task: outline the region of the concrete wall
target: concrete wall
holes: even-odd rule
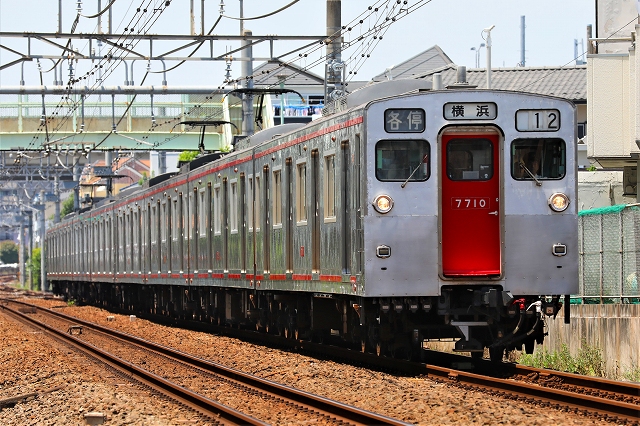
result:
[[[605,369],[609,377],[618,377],[631,370],[640,367],[640,344],[637,339],[640,334],[640,305],[610,304],[612,305],[571,305],[571,324],[564,324],[563,310],[555,320],[551,319],[547,320],[549,335],[543,347],[550,352],[560,351],[563,343],[567,344],[573,356],[577,355],[584,342],[589,346],[599,348],[605,363]]]

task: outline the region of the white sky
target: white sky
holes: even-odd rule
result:
[[[484,42],[481,36],[482,29],[495,23],[492,33],[492,66],[497,67],[515,67],[520,60],[520,16],[526,16],[526,66],[555,66],[574,63],[574,38],[586,42],[586,25],[593,24],[595,37],[595,0],[426,0],[422,7],[393,24],[359,70],[355,80],[366,80],[436,44],[457,64],[475,67],[475,52],[470,49]],[[274,34],[283,35],[323,35],[326,31],[326,0],[301,0],[284,11],[268,18],[245,22],[245,28],[252,30],[254,35]],[[58,27],[58,0],[0,0],[0,31],[31,31],[56,32]],[[207,62],[187,63],[167,75],[169,85],[196,85],[219,86],[224,78],[224,62]],[[172,0],[171,4],[152,28],[151,33],[172,34],[186,34],[190,32],[189,13],[189,0]],[[117,0],[114,5],[114,33],[121,33],[138,6],[150,4],[157,6],[165,2],[158,0]],[[293,0],[244,0],[244,16],[251,17],[267,14],[288,4]],[[347,25],[370,5],[396,2],[369,0],[342,0],[342,24]],[[76,12],[77,0],[63,0],[63,32],[69,32]],[[0,86],[14,86],[20,82],[20,65],[0,71]],[[205,0],[205,26],[207,32],[218,16],[220,0]],[[218,35],[239,34],[239,22],[223,18],[214,33]],[[24,67],[26,85],[38,85],[39,81],[36,64],[27,62]],[[76,32],[95,32],[97,20],[82,18]],[[239,17],[239,0],[225,0],[225,15]],[[32,52],[55,54],[60,50],[32,40]],[[26,41],[2,38],[0,43],[16,50],[26,50]],[[300,46],[304,42],[278,43],[274,44],[276,55]],[[98,0],[83,0],[84,15],[96,14]],[[123,84],[125,77],[121,66],[105,84]],[[223,54],[228,46],[235,48],[234,42],[217,42],[213,54]],[[321,51],[316,51],[297,64],[305,66],[321,58]],[[135,80],[138,85],[145,69],[144,61],[135,63]],[[0,48],[0,63],[8,63],[18,56]],[[196,31],[200,30],[200,0],[194,0]],[[254,56],[267,56],[266,43],[263,48],[254,48]],[[234,77],[241,76],[240,65],[236,60],[232,68]],[[164,52],[175,46],[154,46],[154,53]],[[160,84],[161,76],[155,75],[144,84]],[[78,40],[76,47],[86,53],[88,43]],[[365,31],[375,23],[373,19],[366,19],[362,25]],[[485,67],[486,49],[481,48],[480,66]],[[85,72],[91,63],[78,64],[78,71]],[[52,85],[53,73],[44,76],[45,84]],[[362,31],[358,26],[351,33],[355,39]],[[343,59],[347,59],[356,49],[343,52]],[[408,6],[416,5],[420,0],[408,0]],[[153,63],[152,70],[161,70],[160,64]],[[106,14],[103,19],[103,31],[107,29]],[[317,67],[312,70],[320,75],[324,71]],[[192,50],[186,49],[179,54],[186,56]],[[209,51],[206,43],[202,52]],[[109,0],[102,0],[103,8]],[[52,62],[46,59],[43,66]],[[60,45],[67,41],[60,38]]]

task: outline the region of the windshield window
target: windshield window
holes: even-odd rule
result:
[[[528,172],[527,174],[527,169],[538,179],[562,179],[566,173],[566,149],[564,141],[560,139],[521,139],[514,140],[511,146],[511,169],[512,177],[517,180],[533,180]]]
[[[378,142],[376,146],[376,178],[381,181],[405,181],[411,176],[410,181],[424,181],[428,179],[430,172],[429,160],[430,147],[427,141],[421,140],[388,140]]]

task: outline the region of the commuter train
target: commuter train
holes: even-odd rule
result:
[[[481,355],[486,347],[492,359],[502,359],[505,350],[523,348],[529,352],[545,338],[545,321],[555,317],[564,304],[568,319],[568,295],[577,292],[578,260],[577,214],[576,117],[574,104],[564,99],[528,93],[468,88],[433,90],[421,79],[380,83],[363,88],[325,107],[323,116],[306,124],[286,124],[264,130],[238,141],[231,152],[205,154],[176,173],[157,176],[140,186],[71,216],[47,230],[46,245],[47,276],[54,292],[78,301],[137,312],[244,327],[297,339],[339,340],[364,351],[403,358],[415,355],[427,340],[455,340],[455,350]]]

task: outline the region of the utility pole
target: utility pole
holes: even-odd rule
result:
[[[344,94],[344,80],[343,78],[344,64],[341,59],[341,52],[342,38],[341,33],[342,29],[341,20],[341,0],[327,0],[327,61],[325,67],[325,104],[330,101],[338,98]]]
[[[40,271],[41,287],[41,291],[46,293],[48,291],[47,284],[45,264],[45,197],[45,191],[41,189],[40,194],[40,203],[38,211],[39,221],[39,225],[40,249]]]
[[[523,67],[525,66],[525,16],[521,16],[521,57],[520,66]]]
[[[487,68],[487,89],[491,89],[491,48],[492,44],[491,39],[491,31],[496,25],[492,25],[482,31],[487,34],[486,42],[487,56],[486,60]]]

